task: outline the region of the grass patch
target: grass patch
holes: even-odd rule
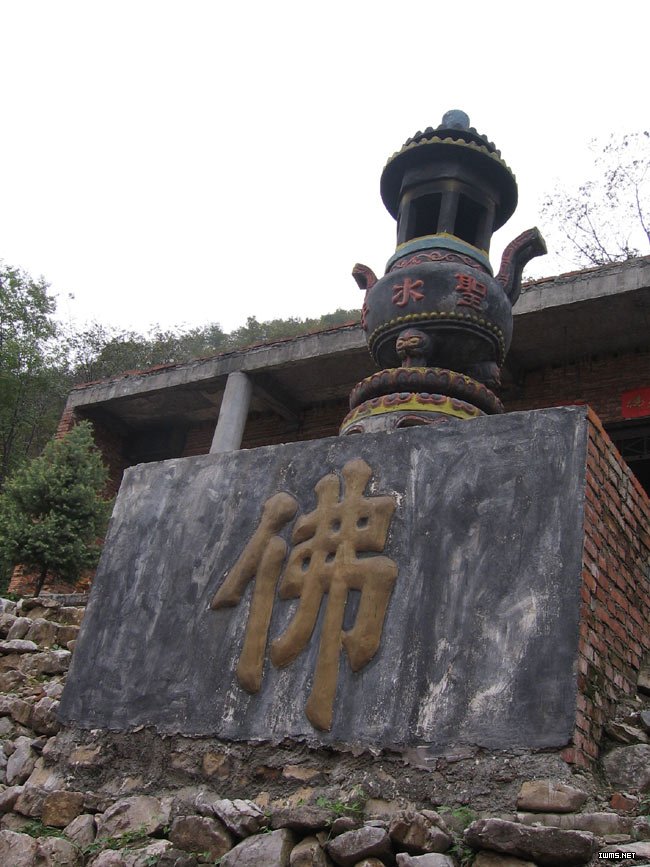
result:
[[[57,837],[64,838],[65,836],[62,829],[44,825],[40,820],[35,819],[29,821],[23,826],[21,827],[20,832],[35,838],[40,837]]]
[[[461,806],[453,808],[445,806],[438,808],[438,812],[444,817],[445,815],[455,818],[464,830],[467,827],[477,818],[477,814],[472,810],[465,806]]]
[[[90,844],[82,849],[83,854],[87,857],[98,853],[106,849],[117,850],[125,850],[133,848],[139,848],[151,841],[144,826],[138,828],[112,837],[102,838]],[[157,858],[159,856],[151,856]]]
[[[357,788],[352,791],[347,797],[343,797],[335,800],[331,800],[324,797],[319,797],[316,801],[316,805],[333,813],[336,817],[349,816],[360,819],[363,815],[366,798],[365,794],[362,790]]]

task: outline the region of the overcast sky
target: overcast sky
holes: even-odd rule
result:
[[[47,278],[58,295],[60,314],[83,322],[94,319],[126,329],[219,323],[230,331],[254,314],[259,319],[313,315],[361,305],[362,297],[349,273],[358,260],[380,273],[395,247],[395,225],[379,198],[379,177],[387,158],[416,130],[439,123],[446,109],[463,108],[476,128],[494,141],[519,180],[520,209],[495,238],[490,256],[497,269],[502,248],[521,231],[538,222],[539,199],[559,180],[573,181],[584,171],[589,139],[648,127],[648,33],[650,4],[645,0],[538,3],[332,0],[328,3],[123,0],[0,0],[2,131],[0,138],[0,259]]]

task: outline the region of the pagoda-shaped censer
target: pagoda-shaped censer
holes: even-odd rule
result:
[[[494,278],[488,255],[492,234],[509,220],[517,205],[517,181],[493,144],[471,127],[464,111],[447,111],[438,127],[416,133],[388,160],[381,177],[381,197],[388,211],[397,221],[397,246],[381,280],[365,265],[356,265],[352,274],[365,294],[361,321],[372,357],[382,370],[359,383],[350,394],[350,411],[339,429],[341,434],[362,433],[504,412],[503,406],[492,390],[500,385],[500,370],[511,342],[513,318],[511,309],[520,294],[522,269],[530,259],[547,252],[542,236],[535,227],[523,233],[504,250],[500,272]]]

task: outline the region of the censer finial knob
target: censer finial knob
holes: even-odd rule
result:
[[[470,129],[470,120],[468,115],[461,110],[454,109],[448,111],[443,115],[442,122],[442,126],[449,128],[462,129]]]

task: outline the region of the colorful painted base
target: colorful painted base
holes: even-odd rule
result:
[[[465,401],[445,395],[423,392],[402,392],[385,395],[365,401],[353,409],[343,420],[339,433],[341,435],[376,432],[426,424],[436,424],[452,420],[466,420],[486,415],[482,410]]]
[[[504,413],[504,407],[495,394],[483,384],[466,375],[443,368],[417,367],[400,367],[380,371],[364,379],[355,386],[350,395],[350,409],[352,410],[369,400],[388,394],[408,392],[415,393],[442,394],[464,401],[490,415]]]

